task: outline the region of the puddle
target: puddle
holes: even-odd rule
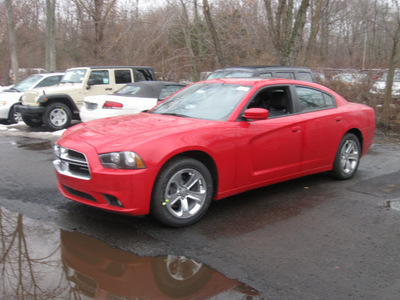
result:
[[[262,299],[259,292],[236,280],[230,279],[201,263],[185,257],[172,255],[161,257],[141,257],[134,254],[116,249],[97,239],[81,233],[64,231],[29,219],[20,214],[16,214],[0,208],[0,299],[230,299]]]
[[[47,150],[52,151],[52,144],[50,141],[37,139],[24,138],[19,140],[16,143],[17,147],[20,148],[36,151]]]

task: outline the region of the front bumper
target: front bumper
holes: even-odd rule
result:
[[[123,170],[119,169],[107,169],[102,166],[95,149],[87,144],[81,143],[80,145],[87,158],[88,164],[90,171],[90,178],[80,178],[62,174],[56,170],[56,174],[58,182],[58,188],[63,195],[67,198],[88,205],[106,210],[131,215],[141,215],[148,214],[150,209],[150,203],[153,185],[157,174],[156,170],[152,169]],[[58,164],[57,159],[54,164]]]
[[[19,105],[17,108],[17,112],[24,116],[25,115],[40,115],[44,113],[45,109],[45,107],[37,106],[33,106]]]

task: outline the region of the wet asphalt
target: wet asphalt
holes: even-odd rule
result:
[[[225,280],[233,280],[234,284],[222,292],[211,289],[196,298],[201,299],[234,299],[239,294],[250,299],[400,299],[400,143],[398,139],[386,138],[380,133],[369,152],[361,161],[358,173],[352,180],[338,181],[325,174],[314,175],[259,189],[214,202],[202,221],[189,227],[180,229],[165,228],[148,217],[130,217],[113,214],[85,206],[63,198],[57,189],[52,162],[51,144],[58,138],[53,135],[34,135],[29,132],[0,131],[0,199],[2,230],[13,230],[4,224],[17,224],[20,217],[27,228],[27,235],[35,240],[33,232],[53,232],[47,240],[52,243],[31,243],[31,248],[38,249],[58,247],[61,257],[65,246],[60,236],[71,234],[84,236],[83,240],[91,240],[129,255],[148,258],[163,257],[164,265],[169,261],[168,256],[183,258],[209,267]],[[72,278],[65,270],[71,268],[77,274],[77,267],[72,266],[63,267],[65,279]],[[192,299],[197,291],[187,294],[182,294],[179,299]],[[209,277],[206,286],[214,282],[216,286],[222,286],[217,279]],[[0,257],[4,256],[6,243],[0,244]],[[71,279],[68,283],[76,289],[77,283]],[[160,296],[145,294],[148,298],[155,299]],[[86,251],[78,247],[75,252],[81,253]],[[4,259],[0,267],[5,268]],[[92,273],[92,280],[98,278]]]

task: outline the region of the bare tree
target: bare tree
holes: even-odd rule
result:
[[[12,4],[12,0],[5,0],[6,8],[7,21],[7,25],[9,41],[10,48],[11,64],[12,70],[15,77],[15,81],[13,82],[18,82],[19,80],[19,68],[17,50],[17,44],[15,31],[14,26],[14,21]]]
[[[211,15],[210,8],[208,1],[209,0],[203,0],[203,11],[209,31],[210,32],[217,56],[219,63],[221,67],[225,67],[226,65],[224,56],[221,50],[221,47],[216,29],[215,28],[213,20]]]
[[[264,0],[267,13],[268,26],[278,63],[282,65],[295,65],[297,56],[299,49],[304,26],[306,22],[306,15],[310,0],[302,0],[296,12],[294,0],[278,0],[277,7],[273,7],[273,0]]]

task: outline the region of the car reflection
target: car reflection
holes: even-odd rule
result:
[[[113,248],[99,240],[77,232],[61,231],[61,249],[64,271],[75,293],[94,299],[209,299],[216,296],[221,297],[217,299],[262,299],[258,291],[236,280],[230,279],[199,262],[180,256],[169,255],[164,257],[142,257]]]

